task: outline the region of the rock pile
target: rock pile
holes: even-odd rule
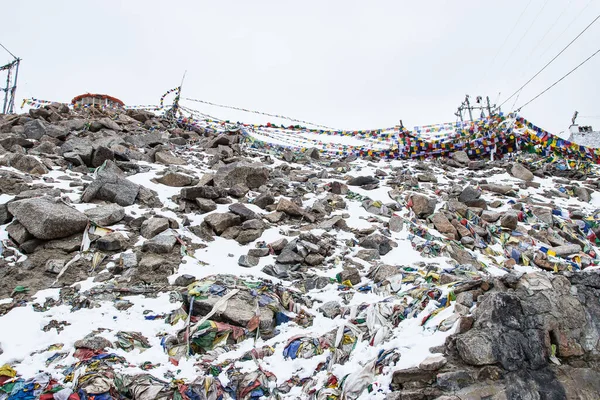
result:
[[[212,398],[369,398],[410,399],[595,398],[598,388],[599,253],[598,168],[585,162],[518,154],[493,161],[471,159],[462,151],[449,158],[424,161],[384,161],[375,156],[334,158],[313,149],[301,153],[255,150],[240,130],[221,130],[169,120],[145,111],[110,112],[93,109],[74,111],[55,103],[22,115],[0,116],[0,325],[24,325],[17,335],[11,329],[0,331],[0,392],[19,399],[35,386],[39,397],[59,393],[72,400],[89,398]]]

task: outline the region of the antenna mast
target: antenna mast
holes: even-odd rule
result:
[[[14,111],[14,106],[17,84],[19,68],[21,59],[17,57],[4,46],[0,42],[0,46],[13,57],[13,60],[4,65],[0,66],[0,72],[6,71],[6,87],[0,87],[0,91],[4,91],[4,97],[3,101],[2,114],[12,114]],[[13,77],[13,70],[14,72],[14,80]]]

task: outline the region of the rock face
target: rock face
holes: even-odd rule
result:
[[[600,297],[600,273],[594,272],[572,275],[568,277],[535,272],[520,276],[510,274],[494,281],[494,289],[478,299],[479,304],[474,313],[472,328],[452,336],[447,340],[445,361],[437,365],[437,378],[424,372],[429,368],[428,362],[420,366],[424,371],[410,375],[408,370],[397,371],[394,375],[392,387],[399,390],[398,395],[414,393],[410,387],[423,387],[441,397],[454,395],[458,398],[531,399],[591,399],[597,397],[600,385],[597,363],[600,346],[599,302],[590,300]]]
[[[8,210],[35,238],[47,240],[63,238],[82,231],[86,228],[88,221],[86,215],[60,202],[55,202],[45,198],[33,198],[11,202],[8,206]]]

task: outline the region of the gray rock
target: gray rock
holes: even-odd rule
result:
[[[122,170],[112,161],[108,160],[102,169],[97,173],[97,177],[85,190],[82,195],[82,202],[91,202],[93,199],[104,200],[118,204],[122,206],[128,206],[134,204],[140,190],[140,186],[126,179]]]
[[[380,181],[376,178],[371,176],[358,176],[360,177],[355,177],[350,179],[347,183],[350,186],[362,186],[367,185],[378,184],[379,182]]]
[[[119,232],[113,232],[109,234],[102,237],[95,241],[96,246],[98,250],[103,251],[118,251],[126,247],[126,238]]]
[[[72,137],[61,146],[61,153],[66,157],[69,153],[69,157],[78,158],[86,165],[91,166],[93,150],[93,146],[91,141],[87,138],[82,138]]]
[[[514,163],[512,166],[510,171],[513,176],[524,181],[533,181],[534,177],[533,173],[521,164],[519,163]]]
[[[449,236],[453,239],[457,237],[458,233],[456,229],[453,225],[444,214],[438,212],[432,215],[431,219],[437,231],[441,233]]]
[[[249,189],[245,186],[242,184],[237,184],[228,190],[228,194],[233,197],[236,198],[242,198],[248,193]]]
[[[591,201],[591,196],[589,191],[585,188],[579,186],[575,186],[574,189],[574,193],[576,197],[577,197],[579,201],[587,203]]]
[[[372,268],[369,272],[368,276],[372,279],[374,283],[379,283],[384,281],[391,277],[402,273],[402,269],[398,266],[394,266],[388,265],[382,264],[384,265],[379,265]]]
[[[259,164],[252,164],[240,162],[235,162],[218,169],[217,173],[214,180],[217,187],[230,188],[241,183],[250,189],[256,189],[263,185],[268,181],[269,175],[269,170],[265,167]]]
[[[477,189],[472,186],[467,186],[461,193],[457,199],[461,202],[466,203],[477,200],[481,197],[481,192]]]
[[[156,181],[162,184],[172,187],[183,187],[191,185],[193,180],[191,176],[180,173],[174,172],[168,172],[160,177],[156,178]]]
[[[205,217],[205,222],[214,230],[217,235],[221,235],[226,229],[235,226],[239,226],[241,223],[241,219],[238,215],[231,213],[214,213]]]
[[[461,164],[466,165],[468,164],[470,160],[466,152],[464,151],[457,151],[452,154],[452,159]]]
[[[175,237],[168,233],[163,233],[156,236],[151,239],[144,242],[142,246],[142,250],[145,251],[162,254],[163,253],[170,253],[175,245],[177,241]]]
[[[177,157],[170,152],[168,151],[160,151],[155,153],[155,162],[160,164],[169,165],[186,165],[187,163],[186,161],[178,157]]]
[[[499,220],[501,215],[500,213],[486,210],[485,209],[482,213],[481,217],[484,221],[488,222],[493,223]]]
[[[7,204],[3,203],[4,204],[0,204],[0,225],[6,224],[7,223],[11,221],[13,217],[11,213],[8,210]]]
[[[259,263],[259,258],[249,255],[241,255],[238,261],[238,265],[242,266],[243,267],[249,268],[257,266]]]
[[[264,257],[268,256],[270,252],[268,248],[264,247],[266,248],[254,248],[249,250],[248,253],[249,256],[258,257]]]
[[[264,219],[271,223],[276,223],[280,222],[285,218],[286,214],[282,212],[277,211],[275,212],[263,215]]]
[[[174,284],[174,286],[186,287],[196,281],[196,279],[193,275],[185,274],[180,276],[179,276],[175,279]]]
[[[154,237],[160,233],[163,232],[169,228],[169,219],[157,217],[153,217],[148,219],[143,222],[140,230],[140,234],[145,238],[150,239]]]
[[[28,122],[23,125],[24,129],[24,134],[27,139],[40,140],[46,133],[46,125],[40,120],[33,120]]]
[[[306,213],[304,209],[295,203],[287,199],[281,198],[277,206],[277,211],[283,212],[288,215],[293,217],[297,217],[304,216]]]
[[[235,214],[240,216],[242,219],[242,221],[255,220],[260,220],[260,216],[254,212],[252,211],[241,203],[234,203],[229,206],[229,211]]]
[[[569,256],[575,254],[580,253],[582,250],[581,246],[577,244],[569,244],[560,246],[555,247],[551,247],[553,248],[549,249],[555,252],[557,256]]]
[[[62,238],[83,231],[86,227],[89,219],[82,213],[72,208],[61,202],[54,202],[45,198],[38,197],[29,199],[14,201],[8,204],[8,211],[36,238],[46,240]]]
[[[85,348],[93,350],[103,350],[107,348],[113,348],[112,343],[108,340],[100,336],[88,335],[83,339],[75,341],[74,346],[77,349],[81,348]]]
[[[261,229],[246,229],[248,230],[243,230],[236,236],[235,240],[239,243],[243,245],[245,245],[254,241],[258,239],[262,236],[263,230]]]
[[[436,379],[437,384],[442,390],[451,391],[455,391],[463,388],[472,384],[474,381],[471,375],[466,371],[452,371],[438,374]]]
[[[447,363],[447,359],[441,354],[437,354],[429,356],[419,364],[419,368],[423,370],[430,371],[434,371],[438,370],[443,367]]]
[[[365,261],[372,261],[380,259],[379,251],[376,249],[361,249],[356,253],[355,257],[356,257]]]
[[[542,207],[532,207],[532,211],[535,217],[539,219],[543,222],[549,225],[553,225],[553,221],[552,210],[548,208]]]
[[[276,262],[282,264],[293,264],[302,263],[304,260],[304,258],[295,252],[290,249],[286,248],[282,250],[281,254],[277,257]]]
[[[102,166],[105,161],[110,160],[114,160],[115,156],[114,152],[110,149],[104,146],[100,146],[93,152],[92,162],[92,166],[96,168]]]
[[[474,301],[474,296],[472,291],[465,291],[467,292],[462,292],[457,294],[456,297],[456,303],[461,304],[469,308],[473,307]]]
[[[335,301],[330,301],[323,304],[323,305],[318,308],[318,311],[322,313],[325,317],[332,319],[341,314],[341,307],[339,302]]]
[[[201,198],[196,198],[196,203],[201,212],[204,213],[211,212],[217,209],[217,205],[213,200]]]
[[[377,249],[380,255],[384,255],[388,253],[392,250],[392,246],[396,243],[382,235],[378,234],[373,234],[363,238],[359,242],[359,246],[369,249]]]
[[[398,216],[392,215],[392,216],[389,221],[389,228],[391,232],[401,232],[403,228],[403,220],[402,218]]]
[[[137,255],[134,253],[122,253],[120,256],[120,261],[119,259],[120,266],[124,269],[136,268],[138,265]]]
[[[266,192],[261,194],[254,199],[252,203],[257,206],[263,209],[264,209],[268,206],[275,203],[275,200],[273,196],[270,192]]]
[[[65,264],[65,260],[59,259],[49,259],[46,263],[45,267],[45,271],[54,274],[59,274]]]
[[[416,215],[420,218],[425,218],[429,216],[434,213],[436,204],[436,199],[431,199],[423,195],[417,194],[411,195],[412,204],[412,208]]]
[[[219,322],[223,322],[235,325],[241,327],[247,327],[251,319],[255,316],[256,300],[248,291],[241,291],[230,298],[225,309],[216,312],[211,319]],[[194,315],[202,316],[211,311],[215,303],[222,298],[218,296],[209,296],[205,299],[199,298],[194,302]],[[259,329],[264,330],[272,330],[275,324],[274,313],[269,307],[259,307]]]
[[[325,257],[320,254],[308,254],[305,258],[305,263],[309,265],[314,266],[322,264],[325,258]]]
[[[251,220],[247,220],[242,223],[241,228],[243,230],[258,230],[263,231],[266,227],[266,225],[262,220],[258,219],[249,219]]]
[[[462,335],[457,338],[456,343],[458,353],[466,364],[478,366],[495,364],[497,360],[494,354],[493,340],[487,335],[482,332],[471,330]]]
[[[23,154],[11,154],[9,160],[9,165],[14,168],[20,171],[28,173],[34,175],[42,175],[48,173],[48,170],[45,165],[32,156]]]
[[[198,198],[212,199],[212,200],[228,196],[227,195],[227,191],[221,188],[212,186],[195,186],[193,187],[186,187],[181,190],[180,194],[182,198],[189,200],[195,200]]]
[[[482,188],[480,189],[504,195],[507,195],[515,191],[512,187],[512,186],[496,184],[483,184],[479,186]]]
[[[354,285],[358,284],[362,281],[361,280],[360,274],[356,268],[352,267],[345,267],[339,274],[339,281],[342,282],[349,281]]]
[[[518,216],[513,212],[507,212],[501,217],[500,222],[501,226],[509,229],[514,230],[517,228],[518,222]]]
[[[115,204],[111,204],[107,205],[99,206],[92,209],[85,210],[84,213],[89,219],[95,223],[100,226],[109,226],[117,223],[121,221],[125,216],[125,210],[122,206]]]
[[[118,132],[122,131],[122,129],[119,124],[110,118],[106,117],[104,117],[97,121],[98,122],[105,128],[113,131]]]
[[[288,244],[288,240],[285,238],[281,238],[276,241],[269,244],[269,247],[273,249],[275,252],[279,252],[283,250]]]

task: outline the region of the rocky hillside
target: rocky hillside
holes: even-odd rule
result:
[[[146,111],[72,110],[56,103],[21,115],[0,115],[0,400],[219,399],[597,399],[600,392],[600,276],[598,270],[598,168],[585,162],[516,153],[500,160],[472,160],[463,152],[455,152],[450,159],[411,161],[327,157],[314,148],[303,152],[252,149],[240,131],[164,119]]]

